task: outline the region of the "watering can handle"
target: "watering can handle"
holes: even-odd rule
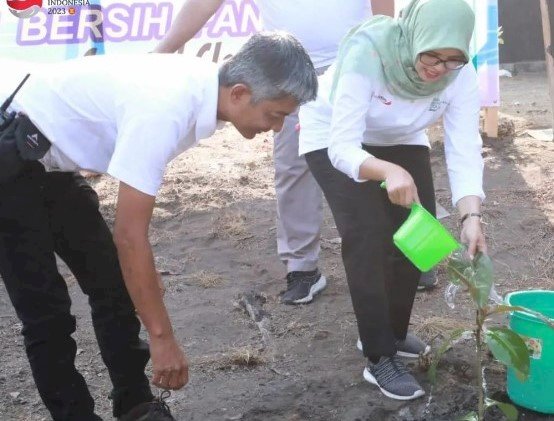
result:
[[[386,181],[382,181],[380,184],[380,188],[382,189],[386,189],[387,188]],[[412,209],[416,208],[414,207],[422,206],[417,203],[418,202],[413,202],[411,206]]]

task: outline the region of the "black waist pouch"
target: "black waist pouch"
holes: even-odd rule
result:
[[[26,115],[20,114],[3,130],[0,133],[0,184],[8,182],[16,178],[22,171],[25,165],[25,161],[32,161],[41,159],[49,149],[51,144]]]
[[[15,134],[19,120],[16,118],[3,130],[0,133],[0,184],[6,183],[17,177],[24,167],[24,162],[19,153],[16,142]]]

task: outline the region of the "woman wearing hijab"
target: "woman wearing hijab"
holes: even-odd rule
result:
[[[461,218],[461,241],[467,245],[471,257],[478,251],[487,252],[480,220],[480,207],[483,200],[481,142],[478,129],[479,103],[476,72],[469,62],[469,45],[474,25],[474,13],[464,0],[412,0],[397,20],[379,15],[353,29],[342,42],[337,61],[321,79],[318,99],[301,108],[300,153],[304,155],[330,206],[342,241],[342,256],[360,335],[360,346],[368,360],[362,376],[389,397],[401,400],[413,399],[424,395],[423,389],[409,372],[400,357],[414,357],[429,351],[429,347],[407,331],[420,272],[392,244],[392,235],[408,216],[408,207],[415,202],[421,203],[429,212],[435,214],[435,200],[429,153],[430,145],[425,130],[442,116],[445,134],[444,145],[453,202],[458,208]],[[379,187],[386,180],[386,191]]]

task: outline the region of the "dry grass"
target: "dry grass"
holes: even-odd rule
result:
[[[456,329],[470,330],[472,327],[468,322],[461,320],[434,316],[423,320],[419,325],[414,328],[414,333],[423,340],[427,342],[431,342],[437,338],[443,338],[447,337],[449,333]]]
[[[246,217],[242,212],[229,212],[218,216],[214,220],[211,234],[213,238],[219,238],[223,239],[234,238],[243,238],[247,236],[248,232],[245,225]]]
[[[193,365],[206,366],[219,370],[224,370],[233,369],[237,367],[242,368],[250,368],[259,366],[265,364],[266,360],[260,351],[257,350],[250,346],[242,346],[229,349],[227,352],[211,355],[201,357],[193,361]]]
[[[218,274],[202,270],[186,277],[188,279],[193,283],[207,289],[210,288],[216,288],[222,285],[226,281]]]

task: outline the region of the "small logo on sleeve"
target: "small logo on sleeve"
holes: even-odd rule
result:
[[[392,101],[383,96],[383,95],[372,92],[372,94],[371,99],[375,98],[381,102],[383,104],[387,106],[390,106],[392,103]]]

